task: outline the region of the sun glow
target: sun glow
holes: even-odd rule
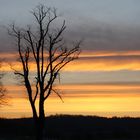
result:
[[[139,96],[140,89],[140,85],[98,85],[92,84],[94,85],[66,85],[56,86],[57,89],[60,93],[63,99],[64,103],[63,103],[55,93],[52,93],[52,94],[45,103],[45,105],[46,115],[57,114],[73,114],[94,115],[100,115],[109,117],[113,115],[114,117],[115,115],[122,116],[126,116],[129,111],[129,116],[133,116],[135,117],[139,116],[140,112],[140,104],[138,104],[140,101],[140,94]],[[26,91],[23,87],[15,86],[8,86],[10,90],[9,97],[8,105],[1,108],[0,107],[1,112],[1,116],[6,117],[28,117],[32,115],[30,105],[26,95]],[[37,100],[36,104],[37,106],[38,102]],[[21,93],[21,91],[22,87],[23,89]]]
[[[140,85],[138,84],[92,84],[88,84],[65,84],[55,85],[55,89],[60,93],[64,101],[64,104],[54,92],[45,103],[45,109],[47,115],[54,114],[76,114],[91,115],[112,116],[125,116],[127,115],[136,117],[140,115],[140,104],[138,104],[140,101]],[[133,71],[140,70],[140,57],[137,55],[140,55],[140,52],[133,51],[131,52],[118,52],[120,53],[112,52],[96,52],[92,53],[88,52],[82,53],[79,57],[79,59],[67,65],[62,71],[69,72],[79,72],[79,77],[81,71],[86,72],[91,71],[89,72],[103,71],[101,72],[108,71],[106,72],[115,71],[126,70]],[[8,105],[0,108],[2,118],[3,117],[28,117],[32,115],[30,106],[29,102],[27,98],[26,90],[23,86],[19,85],[10,85],[5,82],[5,88],[7,89]],[[16,61],[16,53],[10,54],[2,54],[1,57],[5,57],[5,61],[2,65],[2,71],[11,72],[13,68],[21,72],[22,67],[19,61]],[[36,65],[31,60],[29,65],[31,77],[36,70]],[[37,100],[36,105],[39,104]]]

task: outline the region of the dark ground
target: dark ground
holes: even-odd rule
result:
[[[48,137],[49,139],[50,140],[140,140],[140,118],[110,118],[99,117],[87,116],[79,116],[61,115],[57,115],[55,116],[51,116],[46,118],[44,137]],[[33,140],[34,134],[33,124],[33,120],[30,118],[26,119],[0,119],[0,140]]]

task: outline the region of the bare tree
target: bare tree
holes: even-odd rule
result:
[[[5,91],[5,90],[2,84],[2,78],[4,75],[1,71],[1,59],[0,61],[0,105],[1,105],[5,104],[4,97],[5,93],[4,95]]]
[[[56,21],[58,17],[56,11],[56,9],[52,8],[45,7],[45,6],[40,4],[31,12],[36,22],[34,30],[31,27],[27,26],[27,29],[20,29],[18,28],[13,24],[10,28],[9,34],[15,37],[18,49],[18,52],[22,66],[22,72],[16,71],[15,70],[15,74],[20,76],[23,77],[25,86],[27,90],[27,93],[30,104],[32,109],[33,116],[34,122],[35,120],[36,131],[37,137],[36,135],[36,140],[42,140],[43,138],[44,120],[45,118],[44,105],[45,100],[53,93],[57,94],[60,98],[61,99],[62,99],[60,95],[54,88],[54,83],[59,75],[62,68],[69,63],[74,60],[77,59],[80,52],[79,48],[81,43],[80,44],[81,41],[78,42],[74,44],[71,47],[67,48],[66,44],[62,35],[64,31],[66,28],[65,21],[63,21],[63,22],[59,28],[54,28],[55,24],[55,20]],[[30,78],[31,71],[30,70],[30,63],[35,63],[36,66],[35,71],[35,76],[34,74],[35,81],[34,85],[32,84],[32,80]],[[38,99],[39,101],[38,107],[34,105]],[[35,90],[33,90],[33,86],[35,87]],[[39,110],[36,109],[38,108]]]

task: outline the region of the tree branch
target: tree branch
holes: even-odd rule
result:
[[[57,94],[56,95],[60,98],[63,103],[64,103],[64,102],[61,96],[56,90],[52,89],[53,92]]]

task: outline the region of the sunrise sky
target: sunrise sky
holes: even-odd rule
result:
[[[17,78],[13,74],[10,65],[14,66],[17,69],[21,69],[20,65],[16,60],[17,56],[15,43],[13,39],[8,36],[6,28],[13,22],[21,27],[25,27],[25,25],[31,25],[35,23],[30,12],[37,4],[42,3],[50,7],[56,7],[60,16],[60,20],[66,20],[66,25],[67,27],[64,36],[68,42],[72,42],[76,40],[83,39],[83,43],[81,47],[82,52],[81,53],[78,60],[71,63],[65,68],[63,70],[61,76],[61,83],[57,87],[60,91],[64,100],[63,104],[56,95],[52,95],[46,103],[46,114],[81,114],[86,115],[115,116],[127,116],[140,117],[140,7],[140,0],[63,0],[12,0],[12,3],[8,0],[0,1],[0,58],[4,59],[2,69],[6,74],[3,80],[3,83],[7,90],[7,94],[8,106],[4,106],[0,108],[0,116],[5,117],[26,117],[31,115],[30,107],[27,99],[26,98],[26,92],[22,86],[18,84],[19,82]],[[32,63],[30,69],[33,75],[35,65]]]

